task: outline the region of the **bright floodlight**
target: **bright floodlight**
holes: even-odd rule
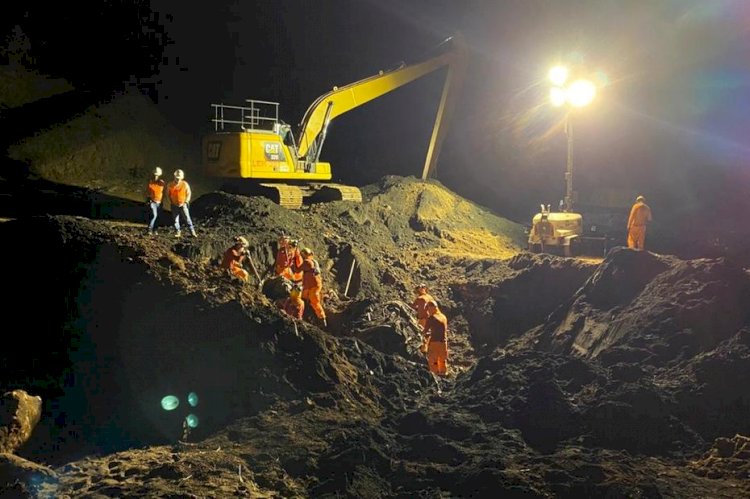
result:
[[[569,72],[567,68],[562,66],[557,66],[552,68],[549,72],[549,78],[551,82],[555,85],[562,86],[566,82],[568,78]]]
[[[567,97],[566,94],[566,90],[562,88],[558,87],[552,87],[550,90],[550,100],[553,106],[558,107],[562,106],[565,102]]]
[[[578,107],[582,107],[588,105],[594,98],[596,94],[596,88],[594,84],[587,80],[578,80],[570,84],[567,90],[567,99],[571,106]]]

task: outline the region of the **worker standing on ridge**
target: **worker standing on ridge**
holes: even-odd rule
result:
[[[302,272],[303,276],[302,281],[302,299],[309,304],[315,314],[323,323],[324,327],[327,327],[326,315],[322,305],[322,278],[319,264],[313,257],[313,251],[309,248],[303,248],[300,252],[302,259],[302,264],[298,268],[295,264],[291,267],[293,272]]]
[[[180,214],[184,218],[192,236],[197,237],[191,217],[190,218],[189,205],[192,194],[190,186],[184,179],[184,171],[178,168],[174,173],[174,180],[170,182],[167,186],[171,204],[171,210],[174,221],[174,225],[176,232],[174,237],[181,237]]]
[[[432,301],[427,303],[427,310],[428,316],[424,328],[423,333],[428,344],[427,354],[428,360],[428,366],[431,372],[444,377],[447,373],[447,359],[448,355],[447,340],[448,330],[447,319],[437,306],[436,302]]]
[[[281,309],[287,314],[295,319],[301,320],[303,317],[305,305],[301,297],[302,290],[299,286],[293,285],[289,291],[289,295],[281,305]]]
[[[296,272],[291,269],[302,267],[302,257],[298,248],[298,241],[290,239],[287,235],[282,235],[278,241],[278,248],[275,261],[274,270],[275,274],[284,278],[294,283],[300,283],[303,277],[302,272]]]
[[[148,181],[146,192],[146,202],[150,210],[150,217],[148,227],[148,235],[154,235],[157,233],[156,226],[162,202],[165,185],[164,180],[160,178],[162,174],[162,169],[157,166],[154,169],[152,178]]]
[[[249,273],[244,269],[242,265],[248,254],[248,248],[249,244],[246,238],[242,236],[238,236],[234,238],[234,244],[225,251],[220,266],[222,268],[228,269],[231,274],[239,278],[245,282],[249,282]]]
[[[645,241],[647,224],[652,221],[652,215],[650,207],[646,204],[644,196],[639,195],[631,209],[627,224],[628,234],[627,238],[628,248],[643,250],[645,247]]]

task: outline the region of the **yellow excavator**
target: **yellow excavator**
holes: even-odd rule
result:
[[[461,35],[453,35],[440,45],[438,55],[418,63],[400,66],[340,87],[318,97],[307,109],[296,136],[292,133],[291,126],[279,119],[279,103],[248,99],[243,107],[212,103],[214,131],[202,139],[202,159],[206,175],[225,179],[225,189],[236,193],[265,195],[284,207],[295,209],[301,207],[306,198],[318,201],[339,200],[361,202],[363,196],[357,187],[332,183],[331,164],[319,160],[329,124],[331,120],[411,82],[442,68],[447,68],[447,74],[422,174],[423,179],[428,178],[437,160],[458,89],[466,69],[467,49]]]

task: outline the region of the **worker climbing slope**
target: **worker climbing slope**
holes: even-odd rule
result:
[[[302,280],[302,272],[296,272],[292,270],[293,267],[298,268],[302,266],[302,257],[298,248],[298,242],[283,234],[278,241],[278,247],[274,267],[275,274],[284,278],[294,283],[300,283]]]
[[[429,302],[433,302],[437,303],[435,299],[429,294],[427,286],[424,284],[419,284],[415,289],[416,297],[410,306],[416,311],[417,321],[420,327],[424,328],[426,322],[428,317],[427,305]]]
[[[294,272],[302,272],[303,276],[302,281],[302,299],[311,307],[318,319],[322,321],[323,325],[327,327],[326,313],[322,305],[322,278],[319,264],[314,258],[313,251],[309,248],[303,248],[300,252],[302,259],[302,263],[298,268],[295,264],[291,267]]]
[[[445,376],[447,373],[447,360],[448,356],[447,339],[448,331],[447,318],[440,310],[435,302],[432,301],[427,303],[427,309],[428,317],[425,324],[423,332],[428,346],[427,350],[428,366],[431,372],[440,376]]]
[[[305,305],[301,297],[302,290],[299,286],[293,285],[289,292],[289,296],[281,303],[280,308],[287,314],[295,319],[301,320],[303,317]]]

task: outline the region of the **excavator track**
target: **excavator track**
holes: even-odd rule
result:
[[[361,203],[362,201],[362,193],[358,187],[332,183],[316,183],[310,185],[318,192],[318,196],[322,197],[326,201],[340,200]]]
[[[315,183],[303,186],[286,184],[268,183],[263,183],[259,185],[264,188],[264,193],[278,204],[289,209],[300,209],[304,203],[305,198],[309,198],[313,202],[327,202],[340,200],[361,203],[362,199],[361,191],[357,187],[338,184],[320,183]]]
[[[302,207],[303,199],[310,194],[303,188],[298,186],[285,184],[262,183],[260,185],[270,191],[267,193],[273,201],[282,206],[289,209],[298,209]]]

